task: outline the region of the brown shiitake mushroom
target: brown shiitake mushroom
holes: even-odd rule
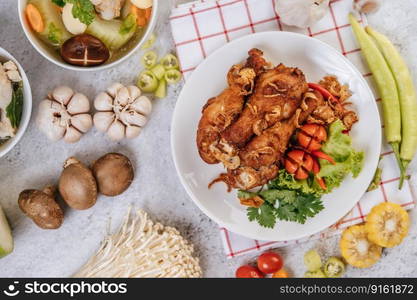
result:
[[[64,164],[64,169],[59,180],[59,191],[62,197],[70,207],[78,210],[82,210],[90,208],[96,203],[97,197],[97,185],[91,170],[74,157],[69,157]]]
[[[97,181],[98,188],[99,192],[107,196],[115,196],[120,194],[124,192],[130,185],[133,180],[134,176],[134,171],[131,163],[129,159],[125,156],[121,154],[117,153],[108,153],[103,156],[96,161],[94,163],[92,167],[93,173]]]
[[[110,57],[110,53],[108,49],[104,43],[100,40],[92,35],[86,34],[81,34],[73,37],[64,42],[61,48],[61,55],[64,60],[68,63],[73,65],[86,66],[90,66],[99,65],[105,62]]]
[[[20,208],[27,216],[33,220],[35,224],[41,228],[46,229],[57,229],[62,225],[63,221],[64,215],[63,211],[56,201],[54,197],[55,189],[53,186],[46,186],[43,191],[31,189],[25,190],[20,193],[18,200],[18,204]]]

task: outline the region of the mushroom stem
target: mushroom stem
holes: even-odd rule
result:
[[[55,192],[56,190],[55,186],[51,185],[47,185],[42,191],[47,195],[52,196],[50,197],[54,197]]]
[[[76,164],[81,162],[76,158],[74,157],[69,157],[65,162],[63,167],[64,169],[73,164]]]

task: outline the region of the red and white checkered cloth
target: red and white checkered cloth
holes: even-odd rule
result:
[[[177,6],[172,12],[170,19],[173,37],[185,79],[189,78],[195,68],[211,53],[231,40],[250,34],[263,31],[280,30],[298,32],[321,40],[329,44],[339,51],[359,69],[369,84],[373,88],[372,74],[362,60],[359,47],[356,43],[348,21],[348,14],[352,9],[352,0],[331,0],[328,14],[313,27],[305,29],[301,29],[284,25],[274,10],[275,0],[201,0]],[[399,171],[393,153],[384,141],[382,149],[382,158],[380,164],[383,171],[381,184],[379,188],[365,194],[352,211],[336,224],[322,232],[300,240],[284,242],[266,242],[249,239],[230,232],[226,228],[221,228],[221,234],[227,257],[234,257],[239,255],[302,242],[308,240],[322,238],[336,234],[346,227],[363,222],[366,216],[374,205],[384,201],[390,201],[398,203],[407,209],[414,207],[414,201],[407,181],[402,191],[398,190]],[[366,22],[365,16],[360,16],[360,22]],[[378,95],[377,91],[373,89],[374,94]],[[375,101],[380,102],[379,97]]]

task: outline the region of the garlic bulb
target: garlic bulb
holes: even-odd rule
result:
[[[110,139],[116,141],[123,139],[125,137],[129,139],[137,137],[140,133],[142,127],[147,123],[147,116],[151,113],[152,107],[151,101],[145,96],[141,96],[141,92],[139,88],[135,86],[124,86],[119,83],[114,83],[106,91],[98,94],[94,102],[94,106],[98,112],[94,116],[94,124],[97,129],[102,132],[106,132]]]
[[[354,0],[354,8],[360,12],[363,13],[370,13],[374,12],[378,9],[380,5],[379,0]]]
[[[91,115],[89,114],[90,108],[90,104],[88,98],[84,95],[80,93],[76,93],[70,88],[65,86],[61,86],[54,89],[52,93],[48,95],[48,99],[43,100],[39,105],[39,110],[36,122],[40,130],[52,141],[57,141],[63,138],[66,143],[73,143],[79,141],[83,134],[90,130],[93,124]]]
[[[280,17],[281,22],[287,25],[294,26],[302,28],[306,28],[313,25],[325,16],[328,11],[329,5],[329,0],[276,0],[276,4],[275,8],[277,13]]]

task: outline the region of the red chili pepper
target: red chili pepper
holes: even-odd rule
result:
[[[323,178],[316,176],[316,178],[317,182],[322,189],[325,190],[327,189],[327,187]]]
[[[312,170],[314,175],[317,175],[320,171],[320,167],[318,162],[315,158],[313,161],[313,166]]]
[[[329,161],[331,164],[335,165],[336,163],[333,158],[321,151],[312,151],[311,154],[316,157],[322,159]]]
[[[318,84],[314,83],[308,83],[308,86],[312,89],[316,90],[325,98],[330,100],[334,103],[339,103],[339,100],[326,89]]]
[[[314,175],[315,175],[315,180],[316,178],[317,182],[322,189],[325,190],[327,189],[327,187],[323,178],[319,177],[318,174],[320,171],[320,167],[318,162],[317,159],[314,159],[313,162],[313,166],[312,170]]]

